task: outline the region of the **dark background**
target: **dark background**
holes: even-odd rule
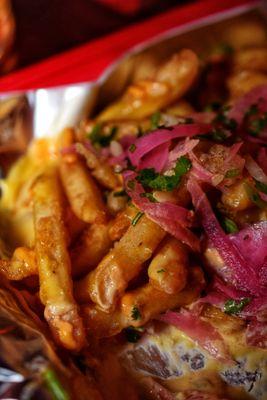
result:
[[[16,30],[15,43],[14,47],[17,57],[16,69],[25,66],[93,39],[110,33],[132,23],[143,20],[151,16],[167,10],[173,7],[189,1],[169,0],[119,0],[115,1],[105,0],[12,0],[13,11],[16,23]]]

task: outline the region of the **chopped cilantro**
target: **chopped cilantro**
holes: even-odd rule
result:
[[[118,197],[125,196],[127,195],[125,191],[126,190],[119,190],[121,191],[114,192],[114,197]]]
[[[140,320],[141,318],[141,314],[137,306],[134,306],[132,309],[131,314],[131,318],[134,320]]]
[[[218,115],[214,118],[213,123],[220,123],[220,124],[222,127],[231,131],[235,131],[237,127],[237,122],[232,118],[228,118],[225,113],[228,110],[224,108],[217,114]]]
[[[136,146],[134,143],[130,145],[129,150],[132,154],[136,149]]]
[[[140,197],[146,198],[151,202],[155,203],[158,202],[155,197],[154,197],[152,193],[142,193],[141,192]]]
[[[232,55],[233,51],[233,47],[227,43],[221,43],[214,47],[214,48],[212,53],[218,55],[226,56],[231,55]]]
[[[267,127],[267,113],[263,113],[265,114],[261,117],[257,119],[255,119],[251,121],[248,127],[248,133],[253,136],[257,136],[256,137]]]
[[[147,187],[155,190],[164,191],[171,191],[175,189],[179,184],[182,176],[190,170],[191,166],[191,162],[187,157],[181,156],[177,161],[172,175],[162,175],[156,172],[154,168],[149,168],[141,170],[138,175],[136,179],[144,186],[142,187]]]
[[[257,104],[252,104],[249,108],[247,112],[245,113],[245,117],[250,117],[248,116],[256,115],[259,111]]]
[[[93,128],[91,132],[88,136],[88,138],[92,143],[93,145],[103,147],[107,147],[113,139],[116,133],[117,129],[117,128],[118,127],[114,126],[110,129],[110,133],[108,135],[104,135],[102,132],[102,125],[100,124],[96,124]]]
[[[167,271],[165,269],[161,269],[156,271],[158,272],[156,273],[163,273]]]
[[[250,200],[256,205],[260,208],[265,209],[267,205],[267,202],[261,199],[261,198],[259,194],[255,188],[251,185],[249,183],[245,183],[245,189]]]
[[[143,328],[137,328],[130,326],[127,328],[126,328],[124,332],[125,332],[126,340],[131,343],[136,343],[141,337],[141,333],[143,330]]]
[[[190,117],[186,117],[184,120],[184,123],[187,124],[193,124],[194,123],[194,119]]]
[[[225,178],[232,178],[236,177],[240,174],[240,170],[238,169],[231,169],[227,171],[225,175]]]
[[[256,180],[254,180],[255,182],[255,187],[261,192],[267,194],[267,184],[260,182]]]
[[[44,383],[49,391],[53,397],[54,400],[70,400],[70,396],[64,388],[59,379],[58,378],[57,374],[51,368],[47,368],[43,373],[42,375]]]
[[[190,160],[186,157],[185,156],[181,156],[177,161],[175,168],[175,172],[181,176],[185,174],[190,170],[192,165]]]
[[[145,187],[149,187],[150,182],[154,180],[158,175],[155,170],[154,168],[146,168],[141,170],[140,170],[138,175],[137,178],[138,182],[139,182]]]
[[[135,226],[136,226],[136,225],[140,219],[144,214],[143,212],[138,212],[135,216],[132,221],[132,225]]]
[[[225,133],[223,129],[219,128],[214,128],[212,131],[212,139],[215,141],[222,142],[226,140],[227,139],[227,135]]]
[[[235,222],[232,220],[226,217],[222,220],[222,225],[226,233],[233,233],[238,232],[238,228]]]
[[[225,304],[224,305],[224,312],[228,314],[236,314],[243,310],[243,308],[252,300],[249,298],[244,298],[239,301],[232,299],[227,300]]]
[[[215,101],[207,105],[204,109],[204,111],[208,112],[213,111],[219,111],[221,107],[221,103],[219,101]]]
[[[151,117],[151,129],[154,130],[158,128],[159,126],[160,121],[161,117],[161,113],[159,112],[155,112]]]
[[[180,181],[180,177],[177,173],[174,174],[170,176],[166,175],[162,175],[158,174],[156,178],[149,183],[149,187],[155,190],[164,191],[171,191],[173,190],[179,185]]]
[[[141,126],[138,126],[137,137],[138,138],[144,135],[144,134],[143,130]]]
[[[128,188],[132,190],[135,188],[135,182],[136,184],[135,180],[129,180],[127,184]]]
[[[250,135],[256,137],[267,127],[267,112],[263,113],[261,113],[259,109],[257,104],[252,104],[249,108],[247,112],[245,113],[244,120],[246,124],[247,130]]]

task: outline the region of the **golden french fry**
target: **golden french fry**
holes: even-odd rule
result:
[[[167,106],[180,98],[189,90],[198,74],[199,64],[198,58],[194,52],[185,48],[172,57],[169,61],[159,68],[154,77],[150,80],[144,80],[129,86],[122,98],[109,106],[98,116],[97,121],[119,120],[132,119],[141,120],[151,115],[155,112]]]
[[[202,269],[196,266],[189,269],[189,277],[187,286],[180,292],[173,294],[169,294],[154,287],[149,283],[142,287],[125,294],[122,298],[117,308],[113,312],[107,313],[96,306],[91,304],[81,306],[83,316],[88,333],[96,337],[100,338],[112,336],[118,333],[123,329],[129,326],[139,327],[143,325],[152,318],[167,310],[187,305],[196,300],[199,296],[205,284]]]
[[[70,350],[79,350],[85,344],[85,335],[82,320],[79,315],[78,307],[74,300],[72,292],[72,283],[70,275],[71,271],[70,261],[66,246],[66,231],[63,221],[62,198],[59,181],[56,171],[53,167],[47,167],[46,173],[42,174],[37,180],[33,188],[34,208],[34,220],[36,240],[35,249],[40,281],[40,297],[42,302],[45,306],[45,317],[50,326],[54,336],[59,343]]]
[[[67,162],[63,159],[60,163],[59,167],[62,183],[68,199],[73,211],[78,218],[83,221],[88,223],[92,223],[96,222],[100,223],[105,221],[105,206],[99,190],[90,174],[86,169],[82,162],[76,159],[72,162]]]
[[[147,322],[148,320],[169,309],[171,309],[189,304],[195,300],[199,295],[204,286],[204,279],[202,270],[198,267],[192,267],[189,271],[188,285],[182,290],[175,293],[169,294],[161,290],[156,289],[151,283],[149,283],[142,287],[125,294],[122,298],[120,306],[122,314],[128,319],[128,325],[137,326],[135,327],[141,326]]]
[[[166,234],[165,231],[147,217],[143,215],[135,226],[131,225],[125,234],[109,253],[104,258],[99,264],[96,269],[91,272],[84,278],[75,284],[75,296],[79,302],[88,302],[90,299],[105,310],[114,309],[119,296],[123,293],[129,283],[134,277],[138,275],[144,262],[150,258],[153,252]]]
[[[114,220],[110,222],[109,233],[110,239],[113,241],[119,240],[126,232],[129,227],[130,227],[132,219],[134,218],[138,211],[138,209],[133,205],[129,206],[127,206],[124,210],[117,214],[117,215]]]
[[[0,260],[0,271],[7,279],[12,280],[20,280],[30,276],[38,274],[38,270],[34,251],[24,247],[18,247],[14,252],[11,260]]]
[[[115,335],[121,331],[125,327],[127,327],[127,321],[123,314],[120,311],[116,310],[110,313],[105,312],[93,304],[87,304],[81,306],[81,314],[83,318],[85,326],[89,336],[91,335],[97,338],[109,337]]]
[[[172,105],[165,110],[166,113],[174,116],[181,117],[185,117],[193,113],[194,112],[194,108],[192,106],[189,102],[184,100],[180,100],[175,104]]]
[[[70,243],[71,243],[77,239],[77,238],[82,232],[86,227],[88,225],[83,221],[82,221],[78,218],[76,216],[72,210],[69,206],[66,206],[64,213],[64,221],[69,237],[69,239]]]
[[[185,247],[181,242],[176,239],[168,236],[163,242],[149,265],[148,270],[149,281],[152,286],[169,294],[174,294],[180,292],[185,287],[187,280],[187,269],[188,259]]]
[[[83,232],[80,238],[78,239],[76,244],[71,248],[70,252],[72,267],[72,275],[76,277],[81,275],[87,273],[95,267],[107,253],[111,246],[112,242],[108,234],[108,224],[93,224]]]
[[[247,48],[236,51],[233,55],[233,66],[235,70],[247,70],[267,72],[267,47],[262,47],[258,48],[254,47],[252,48]]]
[[[246,180],[243,179],[232,185],[223,193],[221,200],[224,206],[229,210],[236,211],[240,211],[245,210],[252,206],[253,206],[253,204],[248,194],[246,188],[246,184],[247,186]]]
[[[243,95],[259,85],[267,84],[267,74],[262,73],[262,72],[246,70],[241,70],[243,71],[238,71],[230,76],[227,80],[227,86],[229,90],[231,99],[233,100]]]
[[[100,184],[108,189],[115,189],[121,185],[121,182],[118,175],[113,170],[111,166],[104,160],[94,154],[89,148],[85,147],[83,143],[76,143],[76,149],[78,153],[84,156],[88,167],[91,171],[92,176],[97,180]]]
[[[111,215],[115,216],[120,212],[124,210],[127,205],[128,201],[128,197],[124,190],[118,188],[117,190],[110,191],[107,196],[107,208]]]
[[[73,128],[71,127],[67,127],[63,129],[63,131],[58,135],[57,142],[57,147],[61,150],[73,144],[75,140],[75,132]]]
[[[264,46],[267,42],[267,37],[266,30],[265,26],[256,21],[250,20],[245,21],[240,21],[239,23],[235,23],[227,28],[224,33],[224,38],[225,42],[236,49],[253,47],[257,47]]]

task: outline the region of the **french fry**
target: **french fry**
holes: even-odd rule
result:
[[[227,80],[227,86],[230,92],[231,100],[234,100],[248,92],[257,86],[267,84],[267,74],[257,71],[245,70],[241,70],[243,71],[238,71],[232,74]]]
[[[11,260],[0,260],[0,271],[7,279],[12,280],[20,280],[30,276],[38,274],[38,270],[34,251],[24,247],[18,247],[14,252]]]
[[[91,171],[92,176],[104,187],[108,189],[115,189],[121,185],[121,182],[118,175],[114,172],[111,166],[104,160],[94,154],[89,148],[85,147],[83,143],[77,143],[76,146],[78,153],[84,156],[88,167]]]
[[[85,326],[88,336],[92,335],[94,337],[98,338],[109,337],[115,335],[121,331],[125,327],[127,327],[127,320],[125,316],[118,310],[108,313],[103,311],[93,304],[87,304],[81,306],[81,314],[83,318]]]
[[[128,197],[125,191],[121,188],[117,188],[117,190],[110,191],[107,196],[107,206],[108,210],[111,215],[115,216],[120,212],[124,210],[127,205],[128,201]]]
[[[86,169],[82,162],[77,159],[72,162],[68,162],[63,159],[59,165],[60,174],[63,186],[72,209],[76,216],[81,220],[88,223],[92,223],[96,222],[100,223],[105,221],[105,206],[99,190],[90,174]]]
[[[84,231],[81,236],[77,241],[77,243],[71,248],[70,252],[72,268],[72,274],[74,277],[78,277],[85,273],[87,273],[95,267],[107,253],[111,246],[112,242],[108,234],[108,230],[109,228],[107,224],[93,224]]]
[[[170,294],[174,294],[180,292],[185,287],[187,280],[187,269],[188,260],[187,253],[183,244],[175,238],[167,237],[163,242],[149,265],[148,270],[149,281],[155,288]]]
[[[117,214],[117,215],[114,220],[110,222],[109,233],[110,239],[113,241],[119,240],[126,232],[129,227],[130,227],[132,219],[133,219],[136,214],[137,214],[138,210],[134,205],[130,205],[132,206],[127,206],[124,210]]]
[[[71,243],[77,239],[77,238],[82,232],[86,227],[88,225],[83,221],[76,217],[70,206],[66,205],[64,215],[64,220],[65,224],[69,237],[69,239],[70,243]]]
[[[116,243],[114,247],[103,259],[99,264],[96,269],[91,272],[84,278],[75,284],[75,297],[80,303],[90,301],[90,299],[105,310],[110,310],[115,308],[118,299],[124,291],[131,280],[138,275],[144,262],[150,258],[153,252],[166,234],[164,230],[144,215],[143,215],[135,226],[131,225],[123,237]]]
[[[150,283],[149,283],[142,287],[125,294],[121,300],[121,311],[127,319],[129,324],[136,327],[141,326],[149,320],[164,311],[189,304],[195,300],[199,295],[204,286],[204,279],[202,270],[198,267],[191,267],[189,273],[188,285],[182,290],[172,294],[169,294],[163,291],[157,289]]]
[[[233,68],[236,70],[247,70],[267,72],[267,48],[263,47],[257,48],[247,48],[236,51],[233,55]]]
[[[118,333],[123,329],[129,326],[139,327],[143,325],[152,318],[167,310],[184,306],[191,303],[198,298],[204,286],[204,278],[201,268],[196,266],[189,269],[189,277],[187,286],[179,292],[174,294],[169,294],[163,291],[158,290],[149,283],[142,287],[125,294],[122,298],[116,310],[112,312],[108,313],[91,304],[85,305],[81,307],[85,325],[88,330],[88,334],[100,338],[112,336]]]
[[[166,107],[183,96],[189,90],[198,74],[199,62],[195,53],[190,50],[184,49],[172,57],[169,61],[159,68],[154,77],[150,80],[144,80],[129,86],[122,98],[109,106],[98,116],[97,121],[120,120],[126,120],[128,119],[141,120],[151,115],[155,112]]]
[[[34,208],[34,220],[36,240],[35,249],[40,281],[40,298],[45,307],[45,317],[49,324],[55,338],[60,344],[68,349],[76,351],[81,349],[85,342],[85,335],[82,320],[79,315],[78,308],[74,300],[72,292],[72,283],[70,275],[71,270],[70,261],[66,246],[66,231],[63,221],[62,196],[56,171],[53,167],[47,167],[46,173],[42,174],[37,180],[33,188]]]

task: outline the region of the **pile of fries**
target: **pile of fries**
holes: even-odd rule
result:
[[[32,306],[35,312],[46,319],[56,343],[69,350],[77,352],[86,347],[91,339],[113,336],[129,326],[140,327],[163,312],[188,305],[198,299],[205,284],[202,268],[192,255],[192,249],[168,233],[139,209],[127,196],[123,181],[123,171],[109,161],[100,147],[107,144],[112,157],[119,157],[121,150],[120,140],[129,135],[136,136],[154,129],[160,125],[168,126],[177,123],[196,111],[197,107],[202,107],[222,97],[221,68],[231,57],[231,70],[222,74],[228,97],[221,100],[231,102],[257,85],[267,83],[267,50],[266,33],[259,25],[238,27],[229,40],[231,49],[221,48],[210,54],[204,62],[210,67],[211,74],[205,73],[205,89],[199,79],[205,68],[197,55],[189,49],[181,50],[157,69],[152,68],[150,78],[138,80],[127,89],[123,96],[105,109],[93,120],[83,121],[78,128],[67,128],[55,139],[37,140],[32,143],[27,153],[13,166],[8,175],[2,182],[1,215],[1,249],[0,272],[17,286],[35,297],[39,307]],[[156,190],[152,193],[157,201],[174,201],[184,207],[190,205],[190,197],[186,187],[186,182],[182,181],[180,187],[171,192]],[[211,75],[216,73],[220,79],[211,79]]]

